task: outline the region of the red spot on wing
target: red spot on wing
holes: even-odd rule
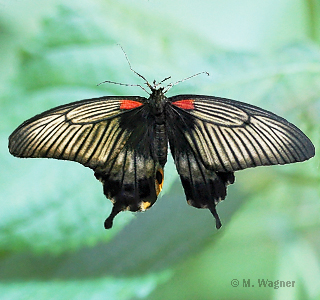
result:
[[[128,100],[124,99],[125,100],[120,100],[120,109],[124,109],[127,110],[139,107],[143,105],[141,102],[136,101],[132,100]]]
[[[183,100],[179,100],[171,103],[174,105],[180,108],[188,110],[194,109],[194,100],[192,99],[187,99]]]

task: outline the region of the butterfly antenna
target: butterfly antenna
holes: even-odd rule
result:
[[[170,79],[172,77],[170,76],[169,76],[165,78],[156,85],[157,86]]]
[[[151,85],[145,77],[137,72],[133,69],[126,53],[123,48],[120,44],[117,45],[120,47],[124,54],[130,69],[133,72],[145,81],[145,82],[152,91],[152,87]],[[150,92],[145,89],[142,85],[138,84],[133,84],[121,83],[107,80],[102,82],[97,85],[98,86],[104,83],[108,83],[120,85],[127,86],[135,86],[139,87],[145,91],[146,93],[150,95]],[[162,82],[165,80],[169,79],[167,78],[165,78]]]
[[[168,91],[170,89],[175,85],[177,85],[177,84],[185,81],[202,74],[207,74],[209,77],[210,75],[208,72],[204,71],[202,72],[200,72],[185,78],[177,81],[178,82],[172,83],[170,83],[166,88],[164,92],[164,93]],[[169,78],[166,78],[162,81],[160,82],[162,82],[166,80],[171,77],[167,77]]]
[[[135,73],[135,74],[141,78],[145,81],[149,88],[153,88],[152,87],[148,81],[144,76],[137,72],[133,69],[126,53],[123,48],[120,44],[118,44],[122,50],[128,63],[130,70]],[[137,86],[139,86],[138,84]]]
[[[138,84],[132,84],[122,83],[106,80],[108,81],[104,81],[96,85],[98,86],[102,84],[107,83],[115,84],[125,86],[135,86],[139,87],[144,90],[147,94],[150,94],[142,85]]]

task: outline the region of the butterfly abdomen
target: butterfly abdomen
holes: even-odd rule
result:
[[[168,140],[165,124],[155,124],[155,129],[154,134],[155,132],[154,143],[154,148],[155,154],[161,166],[164,167],[165,164],[167,160]]]

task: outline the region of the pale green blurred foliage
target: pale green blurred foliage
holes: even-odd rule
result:
[[[134,68],[151,81],[171,76],[176,81],[201,71],[208,71],[211,77],[199,76],[175,86],[168,94],[191,93],[221,96],[254,104],[287,118],[307,134],[317,149],[319,144],[320,56],[320,0],[204,1],[129,1],[34,1],[0,1],[0,157],[1,161],[0,182],[0,299],[138,299],[320,299],[320,232],[319,155],[307,162],[285,166],[264,167],[236,172],[236,184],[229,187],[227,199],[217,207],[224,226],[217,232],[210,211],[188,207],[171,157],[166,167],[164,189],[155,206],[145,213],[122,213],[116,218],[113,230],[105,231],[102,225],[111,208],[111,203],[103,196],[101,184],[95,179],[91,170],[73,162],[14,158],[7,151],[8,136],[21,122],[51,107],[77,100],[105,95],[146,95],[140,88],[97,84],[106,80],[133,84],[142,82],[130,70],[118,43],[123,46]],[[258,279],[295,281],[295,286],[276,289],[258,286]],[[249,280],[255,287],[243,287],[243,280]],[[231,285],[232,279],[240,280],[238,288]]]

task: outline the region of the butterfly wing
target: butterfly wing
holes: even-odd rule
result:
[[[97,178],[103,182],[105,195],[114,202],[114,208],[105,226],[111,228],[113,217],[122,210],[143,210],[149,207],[155,202],[162,185],[163,178],[159,174],[163,173],[162,168],[153,156],[148,139],[152,136],[148,124],[142,121],[147,113],[144,104],[145,98],[139,97],[103,97],[71,103],[54,108],[36,116],[26,121],[17,128],[9,137],[9,152],[18,157],[37,157],[52,158],[75,161],[93,169]]]
[[[57,107],[42,113],[26,121],[17,128],[9,137],[9,150],[12,155],[19,157],[36,157],[52,158],[76,161],[86,166],[93,168],[104,163],[117,155],[133,131],[128,128],[120,128],[120,122],[122,114],[128,114],[129,110],[120,109],[123,101],[122,97],[104,97],[92,99],[79,101]],[[142,105],[137,97],[131,97],[128,101],[134,100]]]
[[[192,95],[180,95],[170,98],[171,104],[170,109],[172,118],[178,120],[179,128],[187,142],[196,155],[200,157],[204,165],[209,169],[222,172],[234,171],[262,165],[268,165],[285,164],[304,161],[314,156],[315,150],[311,141],[297,127],[286,120],[272,113],[252,105],[232,100],[215,97]]]
[[[179,95],[169,98],[170,104],[167,108],[170,147],[187,197],[188,203],[196,207],[209,208],[215,217],[219,228],[220,222],[215,210],[215,205],[226,197],[226,185],[234,182],[233,171],[264,165],[286,164],[306,160],[314,156],[314,147],[310,140],[295,126],[279,116],[255,106],[232,100],[222,98],[194,95]]]

